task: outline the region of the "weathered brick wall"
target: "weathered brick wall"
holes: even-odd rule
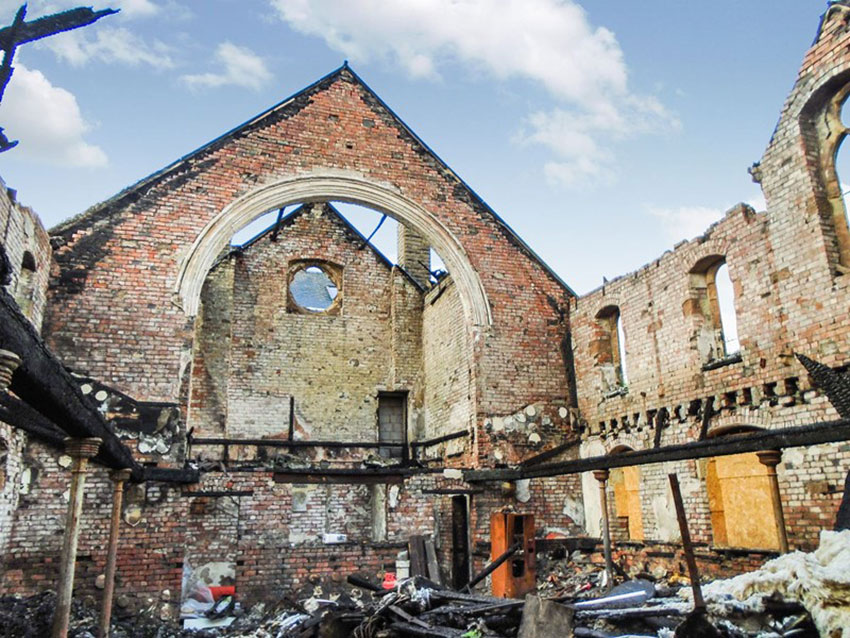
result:
[[[463,319],[463,311],[456,287],[450,276],[446,277],[436,287],[429,291],[425,299],[422,324],[424,378],[425,382],[424,427],[421,438],[428,439],[472,428],[475,422],[475,374],[470,330]],[[459,439],[447,443],[449,453],[453,455],[473,448],[469,439]],[[430,455],[440,454],[442,450],[434,447],[424,451]]]
[[[288,219],[274,242],[268,232],[242,250],[230,253],[212,272],[205,287],[197,337],[190,400],[193,410],[187,426],[220,433],[224,422],[226,436],[255,438],[287,436],[291,396],[295,401],[294,426],[299,439],[365,441],[377,441],[378,392],[408,390],[412,415],[421,397],[421,294],[415,284],[384,262],[375,251],[363,247],[362,240],[336,213],[319,205],[295,213]],[[301,313],[291,309],[286,286],[295,268],[307,259],[341,268],[339,293],[332,310],[325,313]]]
[[[850,364],[850,329],[848,275],[842,274],[840,236],[848,230],[842,202],[841,215],[835,217],[835,176],[826,158],[832,142],[814,122],[834,94],[847,82],[850,63],[843,17],[849,10],[844,6],[831,9],[816,43],[808,53],[765,156],[752,173],[761,181],[768,209],[762,214],[740,204],[698,239],[682,243],[649,264],[577,300],[571,318],[585,456],[609,452],[623,446],[638,449],[697,440],[709,400],[715,414],[709,419],[710,433],[730,426],[747,425],[770,429],[825,421],[839,416],[812,384],[792,353],[799,352],[838,368]],[[831,525],[839,502],[839,490],[850,459],[850,447],[838,444],[787,451],[778,472],[791,545],[807,549],[818,543],[818,530]],[[692,534],[699,542],[713,543],[703,463],[684,462],[641,467],[642,516],[647,539],[677,540],[666,474],[676,470],[682,482]],[[728,359],[707,367],[701,348],[704,320],[696,301],[691,269],[712,254],[725,258],[734,287],[736,315],[741,348],[740,360]],[[625,333],[628,385],[627,393],[611,393],[602,381],[598,352],[597,312],[611,304],[619,308]],[[588,509],[599,512],[594,480],[583,477]],[[669,413],[667,425],[660,433],[656,431],[659,410]]]
[[[24,315],[28,317],[39,332],[45,305],[52,255],[48,235],[37,215],[29,208],[17,202],[15,193],[0,178],[0,244],[11,266],[10,283],[5,286],[6,291],[15,299]],[[22,432],[0,422],[0,555],[5,555],[11,532],[15,509],[18,505],[19,487],[24,469],[22,456],[27,442],[27,436]]]
[[[52,252],[48,234],[36,213],[16,200],[16,192],[6,186],[0,178],[0,243],[9,259],[12,270],[12,280],[6,287],[7,292],[15,298],[24,313],[32,322],[40,331],[47,297],[47,288],[52,262]],[[25,258],[25,252],[30,255]]]
[[[568,292],[444,165],[439,162],[344,68],[248,126],[209,145],[186,160],[54,230],[59,268],[53,283],[47,333],[52,347],[71,366],[104,381],[140,400],[183,401],[180,389],[191,360],[192,323],[174,303],[173,290],[180,260],[207,222],[237,197],[279,179],[334,169],[390,186],[422,206],[458,239],[488,294],[493,316],[493,327],[473,329],[477,380],[474,398],[477,421],[490,414],[507,414],[528,403],[565,398],[568,394],[566,370],[560,345],[566,336]]]
[[[2,592],[27,594],[56,587],[58,564],[67,509],[71,459],[39,443],[30,442],[23,458],[24,479],[14,487],[22,490],[7,550],[3,556]],[[116,591],[129,597],[132,604],[143,604],[150,597],[159,602],[167,589],[171,602],[179,600],[185,539],[187,499],[181,498],[181,488],[173,485],[150,483],[127,487],[118,553],[118,574]],[[96,595],[95,578],[105,570],[113,486],[106,469],[91,465],[86,481],[78,550],[75,592],[79,595]]]
[[[18,506],[19,494],[23,470],[22,459],[23,451],[26,444],[26,435],[4,423],[0,422],[0,555],[5,555],[10,537],[15,511]]]

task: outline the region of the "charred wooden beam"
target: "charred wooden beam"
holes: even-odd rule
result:
[[[800,354],[795,355],[806,369],[815,385],[824,393],[842,418],[850,418],[850,375],[836,371],[825,365]]]
[[[831,443],[850,440],[850,418],[819,423],[810,425],[717,438],[645,450],[633,451],[611,456],[599,456],[526,468],[475,470],[464,471],[464,480],[469,482],[492,481],[506,481],[572,474],[601,469],[608,469],[673,461],[687,460],[744,453]]]
[[[22,362],[11,378],[10,390],[16,395],[73,438],[99,438],[102,442],[98,457],[104,465],[116,469],[131,468],[134,480],[141,480],[143,473],[142,467],[111,429],[96,408],[85,398],[75,380],[51,351],[47,347],[32,325],[23,315],[10,295],[4,290],[0,290],[0,348],[20,355]]]
[[[460,438],[469,436],[469,431],[464,430],[453,433],[421,441],[415,441],[410,443],[411,448],[421,448],[430,447],[445,442]]]
[[[520,467],[529,467],[540,464],[555,457],[562,453],[579,445],[579,440],[573,440],[540,453],[525,460],[520,463]]]
[[[273,473],[273,479],[275,483],[344,484],[376,484],[401,483],[406,476],[410,476],[412,472],[403,469],[389,468],[330,468],[326,469],[313,468],[302,470],[292,469]]]
[[[252,439],[206,438],[193,438],[191,442],[195,445],[212,445],[231,446],[238,445],[262,447],[295,448],[313,448],[317,447],[336,448],[358,448],[373,449],[390,447],[391,448],[405,448],[405,443],[381,442],[357,442],[335,441],[288,440],[280,439]]]
[[[200,474],[199,470],[192,468],[161,468],[157,467],[143,466],[141,469],[140,478],[136,482],[150,481],[157,482],[185,484],[194,484],[199,482],[200,478]]]
[[[93,23],[106,16],[118,13],[118,10],[110,9],[95,11],[90,7],[79,7],[19,24],[16,29],[10,26],[0,29],[0,48],[4,49],[11,46],[17,46],[63,32],[79,28]]]
[[[255,492],[252,490],[243,490],[241,491],[198,491],[184,492],[181,496],[191,498],[208,498],[252,496]]]
[[[497,569],[503,564],[512,556],[520,550],[522,546],[521,543],[515,543],[488,565],[466,585],[465,590],[470,593],[474,587]]]
[[[64,447],[64,441],[67,435],[41,414],[18,399],[6,393],[0,393],[0,420],[35,437],[44,442],[60,449]]]

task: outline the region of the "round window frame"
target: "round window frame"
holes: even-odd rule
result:
[[[301,260],[290,262],[287,278],[287,310],[292,313],[316,316],[327,315],[340,315],[343,295],[342,280],[342,266],[328,261],[311,259],[312,260]],[[294,277],[300,272],[313,267],[318,267],[336,287],[338,293],[329,306],[323,310],[312,310],[301,305],[296,301],[292,293],[292,284]]]

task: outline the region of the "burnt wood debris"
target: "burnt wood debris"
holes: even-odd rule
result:
[[[850,130],[839,117],[850,90],[850,0],[829,2],[766,152],[750,171],[765,193],[765,212],[740,203],[694,240],[681,242],[645,266],[579,296],[346,64],[210,142],[49,230],[4,182],[0,188],[0,636],[309,638],[435,636],[447,638],[755,638],[850,638],[850,221],[834,161]],[[27,22],[25,4],[0,34],[0,101],[11,79],[16,48],[116,13],[82,7]],[[391,216],[398,222],[396,261],[391,261],[348,221],[334,201],[373,208],[376,233]],[[739,341],[727,339],[717,281],[724,266],[733,285]],[[267,214],[275,221],[251,239],[238,244],[238,231]],[[432,269],[432,251],[438,252],[448,270]],[[0,131],[0,153],[15,146]]]

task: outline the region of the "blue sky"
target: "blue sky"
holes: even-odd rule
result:
[[[745,201],[763,207],[760,192],[746,171],[763,153],[826,3],[820,0],[717,0],[713,2],[520,0],[32,0],[29,17],[82,4],[123,9],[92,26],[19,49],[17,69],[0,109],[0,124],[19,147],[0,156],[0,177],[51,226],[97,203],[297,91],[348,60],[361,77],[580,294],[645,264],[681,239],[693,237],[735,203]],[[379,216],[347,210],[355,223],[368,235]],[[382,250],[393,256],[393,225],[387,223],[376,238]],[[0,23],[10,23],[20,2],[0,0]]]

